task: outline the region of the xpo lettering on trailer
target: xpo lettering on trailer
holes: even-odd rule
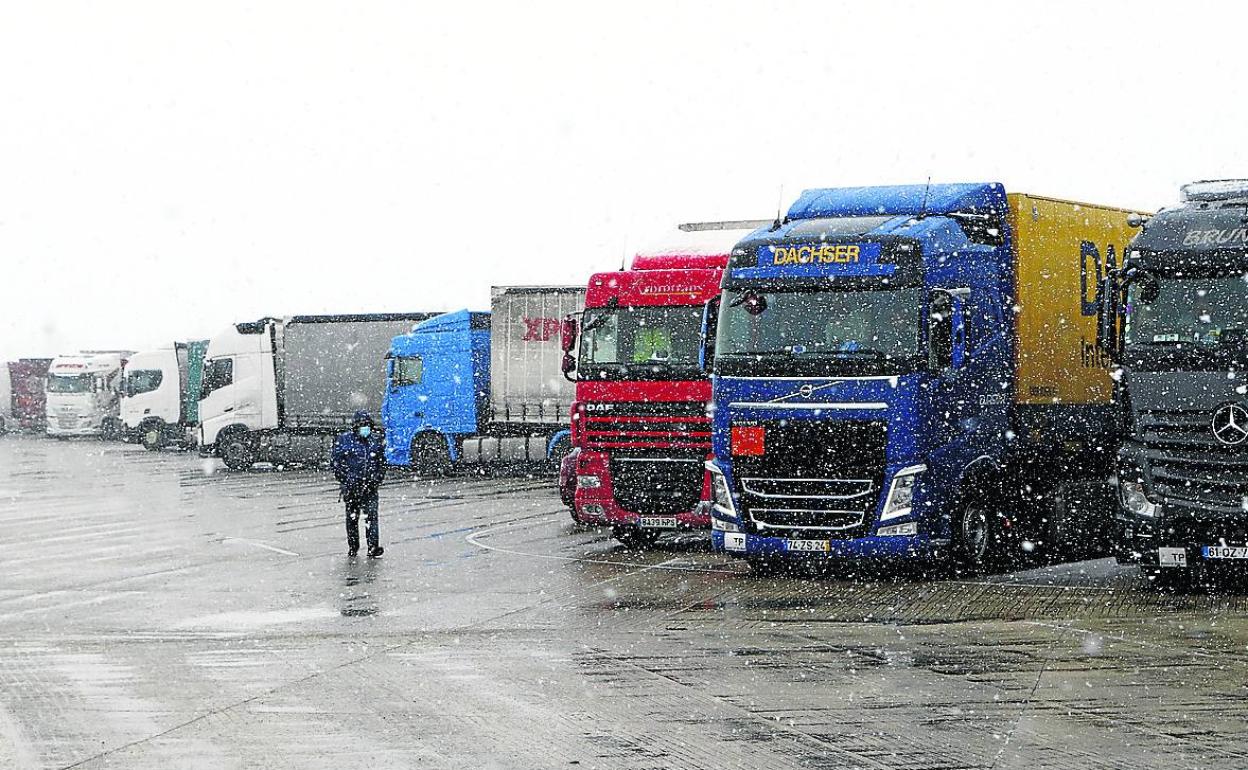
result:
[[[790,557],[957,559],[975,570],[992,567],[1023,542],[1072,549],[1097,539],[1096,501],[1107,499],[1118,421],[1104,360],[1085,352],[1095,340],[1095,304],[1086,308],[1085,297],[1128,240],[1127,211],[1007,192],[997,183],[810,190],[803,194],[784,218],[738,243],[723,281],[714,362],[713,461],[707,464],[713,489],[713,543],[765,570]]]
[[[595,274],[590,278],[581,323],[570,322],[567,329],[567,373],[576,380],[576,400],[572,412],[574,456],[562,482],[575,487],[563,491],[576,521],[611,525],[615,537],[629,546],[649,544],[665,530],[710,526],[703,466],[710,449],[710,420],[706,411],[712,389],[703,365],[705,305],[716,297],[732,244],[762,222],[686,224],[683,236],[670,237],[665,248],[635,256],[630,270]],[[571,356],[579,330],[579,355]]]

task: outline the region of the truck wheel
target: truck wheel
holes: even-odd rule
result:
[[[953,521],[955,553],[958,565],[971,574],[979,574],[999,569],[1004,551],[1004,538],[998,513],[983,494],[972,494],[961,502]]]
[[[626,550],[643,550],[653,547],[657,541],[659,536],[658,532],[647,530],[632,526],[617,526],[612,527],[612,537],[621,543]]]
[[[252,440],[244,430],[229,434],[221,443],[220,454],[227,468],[232,471],[242,471],[249,470],[255,461],[255,452]]]
[[[428,477],[448,475],[451,469],[451,462],[444,439],[440,436],[435,434],[425,434],[416,437],[412,443],[410,452],[411,456],[411,467],[418,476]]]
[[[166,428],[163,422],[155,421],[146,424],[142,426],[140,434],[140,440],[145,449],[155,452],[164,448],[167,443],[167,439]]]

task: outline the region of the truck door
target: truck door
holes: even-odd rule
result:
[[[216,431],[228,423],[236,420],[237,403],[235,397],[237,392],[234,375],[235,361],[231,356],[206,360],[201,388],[199,409],[206,428],[212,427],[211,431],[204,431],[209,435],[215,436]]]

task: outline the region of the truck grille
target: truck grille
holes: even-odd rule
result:
[[[621,508],[631,512],[648,515],[668,515],[692,511],[701,499],[704,474],[704,460],[702,454],[685,457],[611,457],[610,468],[614,499]]]
[[[868,535],[883,485],[888,427],[884,421],[821,422],[805,421],[768,421],[760,423],[765,430],[764,455],[733,458],[733,465],[744,513],[759,529],[777,534],[818,532],[846,539]]]
[[[625,449],[670,449],[699,450],[703,455],[710,451],[710,420],[702,402],[655,402],[649,403],[615,402],[604,404],[587,404],[581,413],[583,445],[586,449],[606,450]]]
[[[1205,410],[1154,410],[1139,412],[1139,427],[1149,463],[1154,492],[1169,502],[1230,513],[1246,511],[1248,504],[1248,444],[1232,447],[1225,446],[1215,438],[1211,429],[1213,413]]]

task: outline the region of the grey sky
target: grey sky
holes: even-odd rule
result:
[[[782,186],[786,206],[805,186],[997,179],[1019,191],[1150,208],[1174,199],[1178,184],[1199,177],[1248,175],[1244,161],[1245,75],[1238,7],[1139,3],[629,3],[509,4],[380,2],[232,4],[11,3],[0,16],[0,359],[90,347],[143,348],[172,340],[211,336],[227,323],[272,314],[487,307],[489,284],[582,283],[592,270],[617,267],[623,254],[682,220],[771,217]]]

